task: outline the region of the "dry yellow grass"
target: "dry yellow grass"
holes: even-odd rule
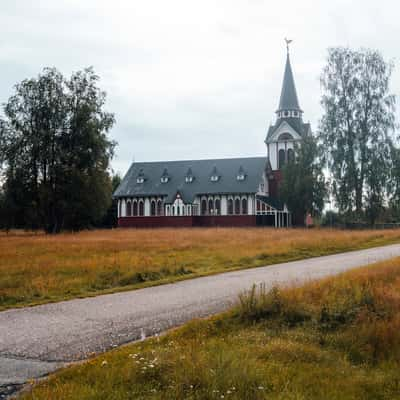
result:
[[[395,242],[400,240],[400,230],[376,231],[357,231],[284,229],[278,230],[266,228],[208,228],[210,229],[101,230],[54,236],[14,232],[8,235],[0,233],[0,309],[40,303],[127,289],[230,270],[263,265]]]

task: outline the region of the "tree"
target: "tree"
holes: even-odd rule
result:
[[[327,187],[322,169],[321,154],[321,150],[314,137],[310,135],[304,138],[301,144],[295,147],[295,160],[286,164],[283,169],[283,179],[280,188],[280,197],[286,203],[288,207],[293,213],[296,221],[304,223],[304,219],[307,213],[315,215],[320,215],[324,206],[324,200],[327,194]]]
[[[33,228],[43,227],[47,232],[58,232],[62,229],[78,229],[89,226],[103,216],[111,201],[111,182],[109,174],[109,165],[114,151],[115,143],[106,137],[114,122],[114,115],[103,110],[107,95],[97,87],[98,77],[91,68],[73,74],[70,79],[66,79],[54,68],[46,68],[38,78],[25,80],[15,86],[15,93],[8,101],[4,108],[5,117],[0,120],[0,161],[4,164],[6,180],[5,185],[5,198],[10,200],[14,206],[15,217],[22,218],[25,226]]]
[[[325,155],[333,180],[334,196],[340,212],[350,214],[355,211],[359,216],[366,210],[371,222],[375,221],[386,197],[388,178],[390,174],[391,162],[390,152],[395,123],[395,97],[389,93],[389,83],[393,64],[386,63],[378,51],[370,50],[352,50],[348,48],[330,48],[327,63],[322,73],[321,82],[324,93],[321,103],[325,111],[320,124],[320,134],[325,150]]]

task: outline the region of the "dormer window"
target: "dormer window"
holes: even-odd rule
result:
[[[246,180],[245,179],[245,172],[242,166],[240,166],[237,176],[237,180],[240,181]]]
[[[136,181],[139,184],[143,184],[145,180],[144,173],[143,174],[143,169],[140,169]]]
[[[160,180],[161,180],[161,183],[167,183],[169,181],[169,177],[167,169],[164,169],[163,173]]]
[[[214,167],[211,174],[210,179],[212,182],[216,182],[218,181],[220,177],[217,170],[216,166],[214,166]]]
[[[192,183],[194,179],[194,178],[191,168],[189,168],[186,174],[185,178],[185,182],[188,183]]]

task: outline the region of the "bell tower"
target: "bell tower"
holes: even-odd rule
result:
[[[276,120],[274,124],[269,127],[265,141],[267,148],[267,154],[272,172],[271,179],[269,183],[271,194],[277,193],[279,183],[282,179],[281,170],[284,165],[294,160],[294,153],[295,143],[301,143],[302,138],[311,133],[310,123],[303,123],[303,111],[300,106],[290,59],[289,46],[292,41],[285,39],[287,49],[285,69],[278,108],[276,111]]]

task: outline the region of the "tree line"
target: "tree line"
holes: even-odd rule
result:
[[[340,47],[328,49],[327,61],[321,75],[322,96],[321,101],[323,112],[316,134],[305,139],[296,151],[297,157],[294,165],[287,165],[283,173],[284,179],[280,194],[294,212],[303,216],[308,213],[321,216],[327,201],[331,198],[337,211],[334,216],[336,221],[374,224],[378,221],[387,222],[400,221],[400,150],[397,144],[398,139],[395,120],[395,97],[390,91],[390,80],[394,64],[385,61],[379,51],[366,49],[356,50]]]

